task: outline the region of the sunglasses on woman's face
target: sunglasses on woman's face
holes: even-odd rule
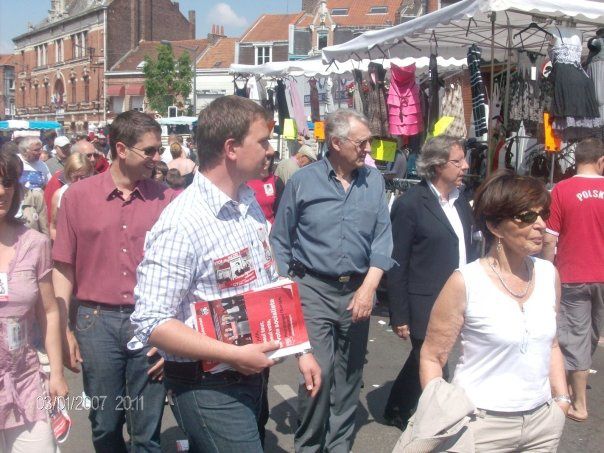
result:
[[[531,224],[535,223],[538,217],[541,217],[544,221],[548,219],[550,215],[550,210],[544,209],[540,211],[529,210],[513,216],[514,219],[527,224]]]

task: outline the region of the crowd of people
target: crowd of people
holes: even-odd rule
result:
[[[384,175],[367,163],[372,137],[366,117],[346,108],[329,114],[325,123],[327,154],[320,160],[313,148],[304,144],[295,155],[275,164],[270,115],[253,100],[227,95],[212,102],[200,114],[195,139],[187,144],[177,135],[170,136],[164,152],[159,123],[142,112],[130,111],[116,116],[106,136],[93,134],[72,140],[64,136],[28,137],[4,144],[0,153],[0,370],[0,451],[57,451],[46,407],[40,408],[40,397],[55,403],[68,394],[63,368],[82,373],[84,390],[90,401],[91,438],[96,452],[160,451],[161,422],[166,398],[193,452],[262,452],[268,415],[269,368],[276,363],[265,354],[282,346],[277,342],[239,346],[214,340],[195,331],[191,302],[230,297],[286,277],[297,282],[311,348],[295,355],[300,373],[298,421],[294,441],[296,452],[350,452],[366,357],[370,318],[380,283],[386,278],[391,325],[398,338],[411,341],[411,352],[394,382],[384,410],[384,421],[404,431],[394,451],[556,451],[567,416],[579,422],[588,419],[586,390],[588,371],[600,334],[604,300],[604,143],[588,138],[576,146],[577,175],[548,192],[540,180],[506,171],[495,172],[477,189],[472,203],[462,189],[467,169],[464,142],[445,136],[428,139],[415,165],[422,180],[388,206]],[[460,336],[461,356],[450,379],[447,357]],[[202,361],[225,362],[231,369],[214,374],[202,371]],[[242,270],[224,279],[223,263],[236,261]],[[41,372],[39,356],[46,353],[51,372]],[[129,440],[122,435],[127,422]]]

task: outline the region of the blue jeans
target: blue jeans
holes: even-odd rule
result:
[[[128,451],[122,432],[125,421],[130,437],[130,453],[149,452],[160,452],[161,423],[165,398],[165,390],[162,383],[149,380],[147,373],[151,363],[146,354],[150,347],[135,351],[128,350],[127,343],[133,336],[134,328],[130,321],[130,311],[113,311],[80,306],[77,311],[76,336],[83,360],[83,375],[84,389],[91,402],[89,417],[92,429],[92,439],[96,452],[119,453]]]
[[[205,377],[202,381],[194,384],[181,382],[165,377],[165,384],[172,401],[172,409],[179,426],[187,435],[189,439],[191,453],[263,453],[258,430],[258,418],[261,412],[263,388],[262,374],[246,376],[233,372],[226,372]]]

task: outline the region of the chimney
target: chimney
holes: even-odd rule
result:
[[[224,35],[224,27],[222,26],[212,24],[211,33],[208,33],[207,38],[209,42],[213,45],[217,43],[222,37],[226,37]]]
[[[196,12],[193,10],[189,10],[188,13],[189,28],[190,32],[190,37],[191,39],[195,39],[196,35]]]

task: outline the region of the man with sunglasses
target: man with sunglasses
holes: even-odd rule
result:
[[[52,255],[54,260],[53,279],[56,297],[64,309],[64,314],[70,313],[70,300],[74,289],[77,300],[75,319],[65,326],[67,341],[66,362],[70,369],[77,370],[82,364],[84,389],[91,401],[92,442],[97,452],[118,452],[135,451],[160,452],[160,433],[165,393],[162,382],[163,362],[155,349],[148,346],[133,350],[127,349],[127,342],[133,337],[134,327],[129,320],[134,308],[134,289],[136,282],[136,268],[142,259],[145,237],[166,205],[175,197],[175,192],[150,178],[154,167],[160,159],[161,141],[161,128],[155,120],[141,112],[127,111],[117,116],[110,127],[112,164],[108,171],[75,183],[64,194],[57,219],[57,233]],[[127,416],[131,448],[126,445],[122,431]],[[88,143],[92,153],[95,146]]]
[[[311,344],[322,371],[322,388],[314,399],[309,398],[302,386],[299,393],[299,423],[295,436],[296,452],[314,452],[319,451],[350,452],[368,338],[369,320],[375,298],[375,292],[383,273],[391,267],[392,239],[383,177],[376,169],[365,166],[365,157],[370,152],[372,135],[366,118],[356,111],[343,109],[328,115],[325,126],[328,153],[325,159],[302,168],[294,173],[286,185],[271,234],[271,240],[279,273],[284,276],[289,275],[298,282],[305,320]]]
[[[393,330],[402,340],[411,339],[412,350],[393,384],[384,413],[385,423],[404,429],[421,393],[419,377],[419,359],[431,311],[438,294],[453,271],[478,256],[471,237],[473,221],[471,207],[461,188],[464,176],[468,169],[462,142],[450,136],[440,136],[427,140],[417,161],[417,172],[422,177],[422,181],[396,200],[391,210],[394,250],[392,257],[400,265],[393,268],[387,275],[390,317]],[[445,366],[443,373],[446,379],[448,374]]]
[[[562,285],[562,290],[558,323],[558,340],[565,359],[565,365],[572,403],[566,416],[576,421],[585,421],[588,417],[586,397],[586,387],[592,356],[602,335],[602,324],[604,320],[604,164],[604,144],[600,139],[588,138],[579,143],[575,148],[576,176],[557,183],[552,192],[551,215],[548,220],[542,255],[556,264]]]

